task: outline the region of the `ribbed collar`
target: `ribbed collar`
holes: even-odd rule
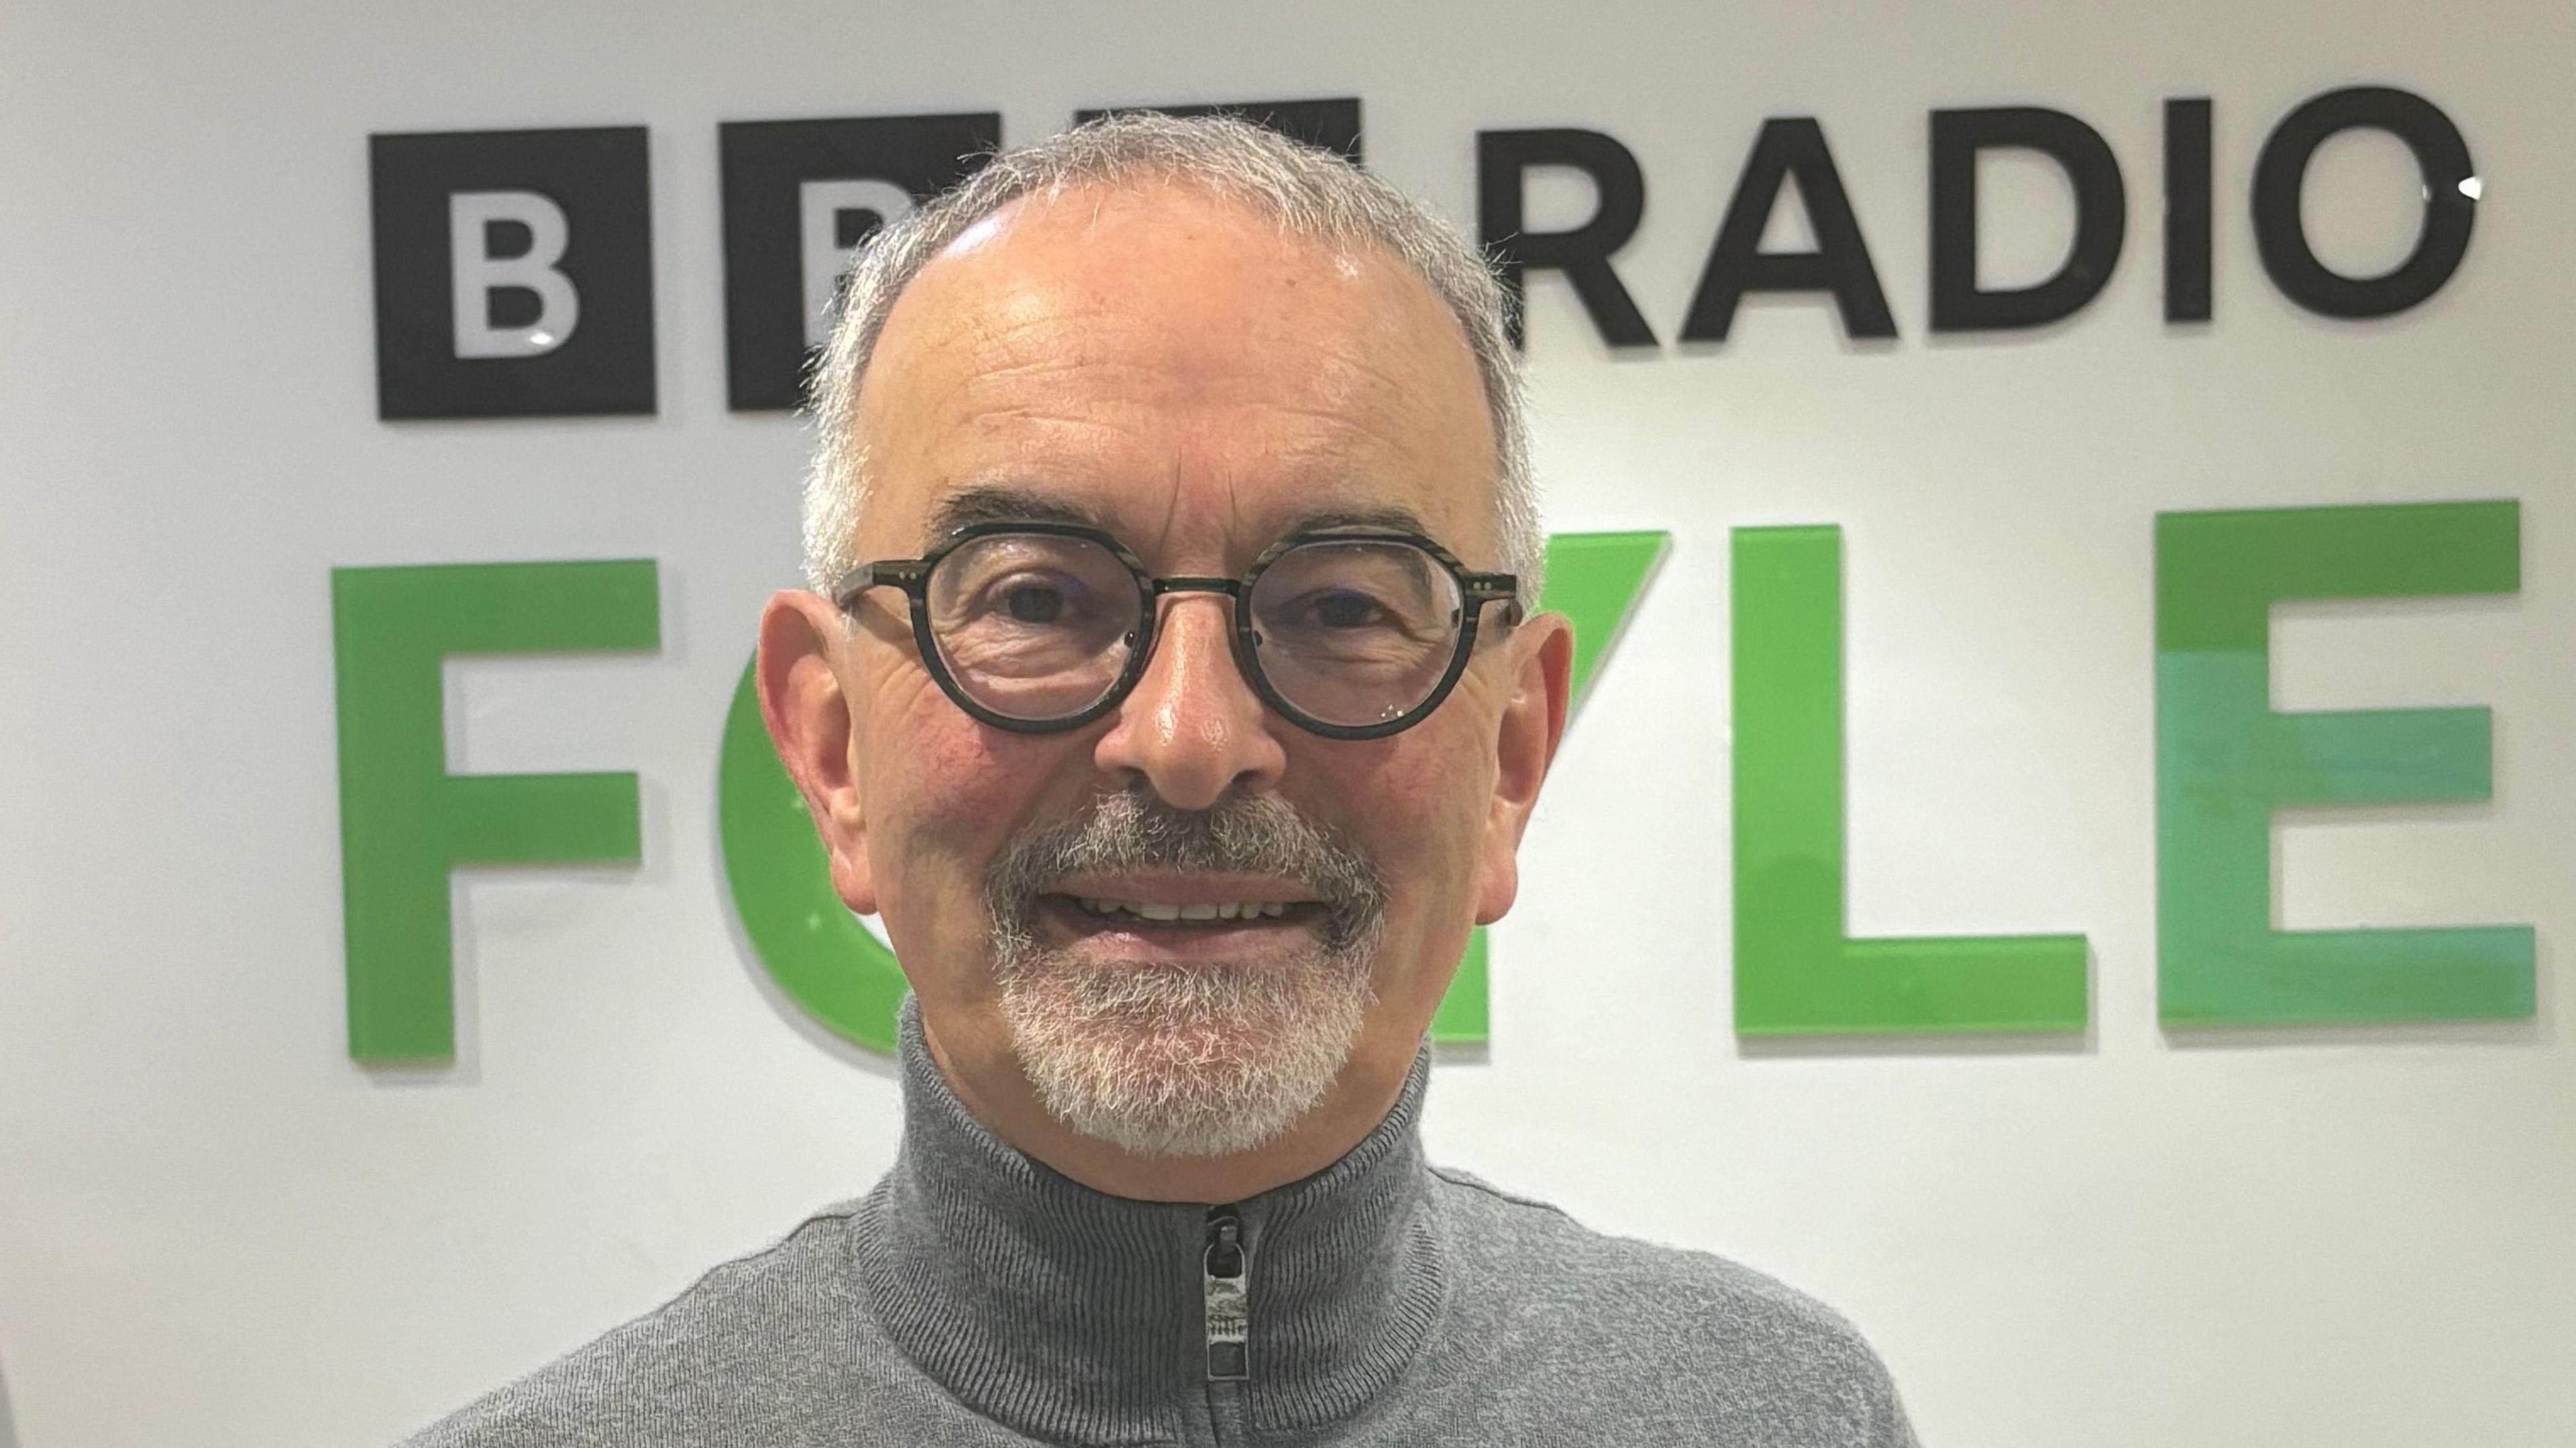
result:
[[[1207,1207],[1116,1198],[1081,1185],[1014,1150],[972,1118],[926,1050],[915,1003],[907,996],[899,1019],[905,1126],[898,1158],[859,1218],[858,1267],[879,1323],[908,1357],[967,1406],[1017,1431],[1048,1441],[1089,1446],[1172,1442],[1203,1435],[1184,1426],[1237,1412],[1233,1386],[1209,1393],[1202,1319]],[[1248,1251],[1251,1375],[1238,1394],[1244,1424],[1262,1435],[1297,1433],[1348,1418],[1400,1375],[1438,1318],[1443,1281],[1417,1125],[1430,1062],[1423,1050],[1388,1116],[1345,1156],[1323,1171],[1239,1204]]]

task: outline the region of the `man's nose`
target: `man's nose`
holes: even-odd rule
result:
[[[1113,716],[1112,728],[1096,744],[1095,761],[1101,769],[1141,777],[1164,802],[1178,809],[1207,809],[1234,786],[1256,792],[1276,784],[1286,763],[1277,720],[1263,704],[1236,663],[1231,646],[1233,603],[1219,595],[1184,593],[1165,599],[1146,672]]]

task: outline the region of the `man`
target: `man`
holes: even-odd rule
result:
[[[1785,1288],[1715,1258],[1591,1234],[1552,1209],[1424,1164],[1416,1130],[1429,1062],[1423,1036],[1471,931],[1512,904],[1516,848],[1565,722],[1571,634],[1562,618],[1532,614],[1542,550],[1498,288],[1470,250],[1394,190],[1337,159],[1237,122],[1128,118],[1015,151],[880,235],[856,266],[820,379],[820,452],[807,497],[810,590],[779,594],[763,616],[757,677],[765,719],[821,834],[842,899],[883,919],[914,991],[902,1015],[905,1141],[877,1189],[416,1440],[431,1445],[1730,1443],[1756,1448],[1899,1448],[1914,1441],[1883,1368],[1847,1324]]]

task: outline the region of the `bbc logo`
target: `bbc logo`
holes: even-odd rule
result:
[[[379,416],[386,420],[650,414],[657,410],[647,131],[635,127],[374,135],[370,138]],[[969,175],[1001,146],[1001,116],[984,113],[734,122],[719,126],[728,405],[738,412],[798,407],[812,361],[836,314],[841,278],[855,249],[880,227]],[[1176,114],[1232,113],[1359,159],[1360,102],[1344,99],[1152,108]]]

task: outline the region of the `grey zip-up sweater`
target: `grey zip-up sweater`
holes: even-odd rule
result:
[[[928,1056],[909,1000],[900,1030],[906,1129],[894,1167],[866,1198],[816,1214],[775,1247],[715,1269],[673,1302],[424,1431],[410,1448],[889,1448],[921,1445],[1538,1444],[1708,1444],[1763,1448],[1910,1448],[1914,1441],[1886,1371],[1851,1326],[1812,1300],[1721,1258],[1595,1234],[1548,1207],[1424,1163],[1418,1133],[1427,1050],[1387,1118],[1340,1161],[1316,1175],[1227,1208],[1131,1201],[1094,1192],[1019,1154],[971,1118]]]

